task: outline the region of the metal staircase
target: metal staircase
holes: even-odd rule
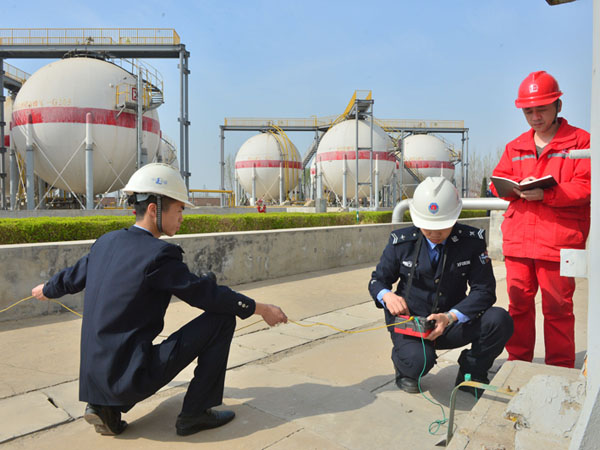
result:
[[[142,90],[141,95],[143,112],[157,108],[164,103],[164,96],[162,75],[153,67],[146,62],[134,59],[115,59],[113,62],[137,78],[141,76],[142,80]],[[137,85],[129,83],[122,83],[116,86],[116,107],[119,111],[119,114],[126,110],[131,111],[138,111],[138,106],[139,96]]]

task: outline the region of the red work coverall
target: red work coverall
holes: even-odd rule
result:
[[[573,302],[572,298],[576,283],[572,277],[560,277],[560,248],[584,249],[590,225],[590,161],[586,159],[568,159],[570,149],[587,149],[590,145],[590,135],[586,131],[569,125],[566,119],[559,117],[560,126],[555,136],[538,158],[534,141],[534,129],[530,130],[508,144],[493,174],[519,182],[530,176],[537,178],[550,174],[556,179],[559,185],[544,190],[543,201],[529,201],[513,197],[506,197],[510,202],[502,224],[503,250],[507,272],[507,285],[510,302],[509,312],[514,322],[514,333],[506,346],[510,360],[532,361],[535,342],[535,308],[534,299],[539,286],[541,290],[544,319],[545,363],[574,368],[575,352]]]

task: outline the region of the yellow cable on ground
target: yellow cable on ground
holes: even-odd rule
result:
[[[326,326],[339,332],[350,334],[362,333],[376,330],[386,328],[411,321],[413,318],[412,316],[403,322],[388,324],[390,325],[383,325],[378,327],[360,330],[344,330],[327,323],[319,322],[308,324],[303,324],[293,320],[289,320],[289,322],[302,327]],[[50,301],[58,304],[70,312],[83,319],[83,315],[68,307],[56,299],[47,299]],[[34,298],[34,296],[29,296],[18,301],[1,310],[0,313],[5,312],[25,301]],[[263,320],[260,320],[236,329],[235,332],[239,331],[257,324],[263,322]]]
[[[321,326],[325,326],[346,334],[353,334],[366,332],[386,328],[397,325],[409,322],[409,321],[414,320],[412,316],[406,320],[402,322],[394,323],[387,325],[383,325],[378,327],[361,330],[344,330],[336,327],[330,324],[325,323],[321,322],[317,322],[309,324],[303,324],[293,320],[287,320],[289,322],[302,327],[312,327],[320,325]],[[236,332],[250,327],[264,321],[259,320],[252,323],[236,329]]]

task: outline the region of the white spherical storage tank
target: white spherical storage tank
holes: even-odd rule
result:
[[[136,169],[137,157],[136,130],[137,120],[136,113],[128,109],[121,111],[117,108],[117,90],[126,91],[135,87],[137,83],[134,76],[117,65],[99,59],[78,57],[55,61],[41,68],[28,79],[17,95],[13,111],[13,124],[12,137],[21,156],[25,159],[29,123],[32,130],[31,137],[34,149],[34,172],[52,187],[80,193],[86,193],[85,147],[87,114],[91,113],[91,135],[93,142],[93,193],[102,193],[121,189]],[[156,110],[148,110],[143,117],[143,147],[147,152],[147,161],[153,161],[159,145],[160,127]]]
[[[266,132],[254,136],[244,142],[237,153],[235,160],[235,172],[241,186],[251,197],[253,184],[253,176],[255,176],[256,199],[272,200],[279,199],[281,166],[283,166],[284,186],[283,193],[285,195],[297,187],[300,177],[302,166],[300,155],[296,147],[287,137],[275,132]]]
[[[355,198],[356,186],[356,120],[352,119],[337,124],[327,131],[320,141],[316,157],[319,172],[323,174],[323,183],[341,199],[343,193],[343,169],[345,163],[347,171],[347,198]],[[396,157],[391,153],[394,149],[394,144],[392,140],[382,128],[374,124],[372,148],[373,152],[373,167],[375,171],[376,159],[379,172],[379,187],[388,184],[396,166]],[[370,171],[370,150],[359,150],[359,182],[368,182]],[[359,119],[358,128],[358,147],[367,148],[371,146],[371,131],[370,124]],[[369,197],[369,186],[359,186],[359,198]],[[375,187],[375,180],[373,174],[373,187]]]
[[[404,140],[404,160],[405,166],[413,171],[421,180],[431,176],[442,176],[452,181],[454,177],[455,168],[450,159],[450,152],[445,143],[440,139],[432,135],[421,134],[408,136]]]

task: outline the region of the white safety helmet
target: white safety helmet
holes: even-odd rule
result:
[[[452,227],[456,222],[462,209],[462,201],[456,188],[449,180],[443,177],[428,177],[416,187],[413,197],[409,202],[409,207],[411,216],[413,223],[416,227],[431,230],[438,230]]]
[[[123,190],[127,195],[140,194],[151,194],[168,197],[182,202],[186,205],[191,207],[195,206],[188,200],[188,191],[184,181],[178,170],[171,166],[163,163],[151,163],[145,165],[136,171],[131,177]]]

